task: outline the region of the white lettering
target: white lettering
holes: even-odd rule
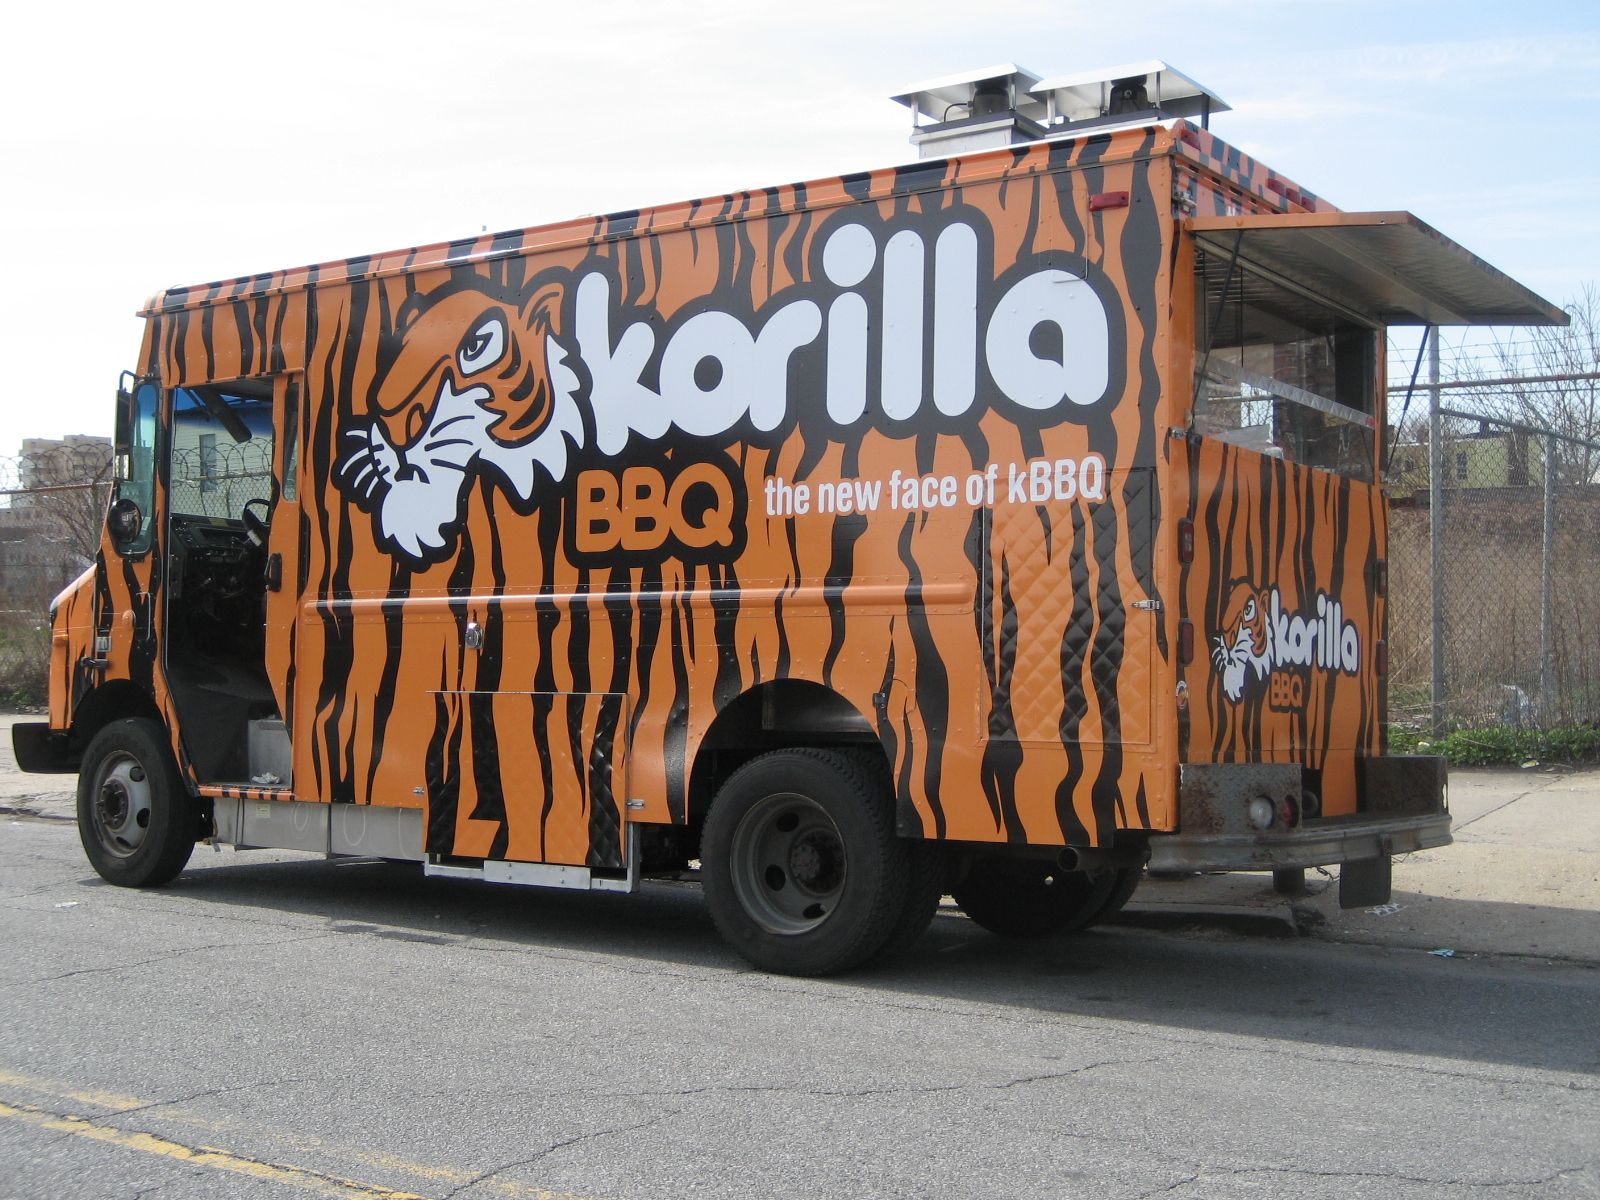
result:
[[[978,245],[976,234],[970,226],[957,223],[946,228],[937,239],[934,272],[934,322],[933,399],[938,411],[950,417],[966,412],[974,402],[976,382]]]
[[[931,288],[925,235],[906,228],[892,233],[881,248],[868,226],[853,222],[834,228],[821,249],[822,283],[845,291],[773,305],[762,321],[713,308],[694,313],[664,339],[658,326],[640,319],[615,328],[613,283],[603,270],[581,275],[573,292],[573,332],[589,381],[598,451],[620,454],[633,434],[659,440],[674,426],[695,437],[716,437],[747,420],[757,432],[779,430],[793,417],[792,362],[800,348],[824,338],[818,358],[826,416],[835,427],[855,426],[873,405],[888,422],[911,422],[929,408],[946,418],[966,414],[976,401],[980,332],[988,371],[1001,393],[1023,407],[1043,411],[1068,401],[1079,407],[1099,401],[1110,382],[1110,320],[1094,288],[1072,272],[1048,267],[1017,279],[999,300],[984,331],[979,331],[979,289],[990,268],[980,261],[980,239],[970,224],[953,222],[934,241]],[[1104,497],[1104,462],[1095,456],[1054,463],[1050,480],[1019,485],[1013,466],[1007,489],[1013,501],[1037,494],[1060,499]],[[875,325],[865,294],[852,289],[879,273],[882,310]],[[996,479],[991,472],[985,494],[992,503]],[[876,361],[878,376],[869,384],[869,365]]]
[[[914,416],[921,404],[923,391],[923,349],[924,257],[922,240],[914,231],[902,230],[890,238],[884,250],[883,315],[881,370],[882,407],[885,415],[894,420],[904,420]]]
[[[1092,288],[1076,275],[1055,268],[1024,276],[1005,293],[991,318],[986,339],[986,354],[990,372],[1003,393],[1017,403],[1032,409],[1050,409],[1066,399],[1079,406],[1093,404],[1103,397],[1109,382],[1110,335],[1105,309]],[[1038,356],[1032,343],[1036,329],[1045,324],[1053,325],[1060,340],[1060,359]]]
[[[1326,670],[1340,670],[1350,674],[1357,673],[1360,665],[1359,634],[1354,624],[1344,622],[1342,605],[1319,591],[1306,613],[1290,613],[1283,609],[1280,591],[1274,587],[1270,592],[1268,626],[1272,660],[1275,666],[1314,666]]]

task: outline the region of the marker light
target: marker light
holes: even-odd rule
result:
[[[1264,797],[1259,797],[1251,801],[1248,812],[1250,824],[1259,830],[1266,830],[1272,826],[1276,817],[1275,805],[1271,800]]]
[[[1111,191],[1092,194],[1089,199],[1089,211],[1094,212],[1114,208],[1125,208],[1129,206],[1130,197],[1128,191]]]

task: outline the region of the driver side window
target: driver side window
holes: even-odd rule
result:
[[[174,389],[172,410],[170,507],[172,515],[239,520],[250,501],[270,501],[273,497],[274,434],[270,381],[242,380],[224,384],[198,385]]]

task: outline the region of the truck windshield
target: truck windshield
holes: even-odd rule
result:
[[[1200,373],[1195,396],[1194,429],[1203,435],[1243,445],[1267,455],[1369,481],[1374,479],[1377,331],[1331,308],[1238,265],[1228,280],[1228,261],[1202,253],[1197,270]]]
[[[172,414],[170,507],[174,515],[237,519],[249,500],[272,498],[273,429],[270,387],[240,382],[226,385],[175,389]]]

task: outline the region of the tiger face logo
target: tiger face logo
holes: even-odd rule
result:
[[[530,504],[541,479],[558,484],[567,472],[571,454],[585,445],[585,428],[577,398],[584,387],[559,339],[564,285],[549,282],[522,295],[498,293],[485,282],[455,283],[409,299],[380,346],[381,369],[368,401],[368,419],[343,430],[336,480],[358,507],[372,514],[379,544],[420,564],[446,557],[465,520],[469,484],[477,473],[491,473],[516,500]]]
[[[1242,581],[1233,583],[1225,613],[1223,632],[1215,636],[1210,658],[1221,679],[1225,696],[1231,701],[1241,700],[1248,680],[1264,681],[1272,672],[1273,665],[1268,593]]]

